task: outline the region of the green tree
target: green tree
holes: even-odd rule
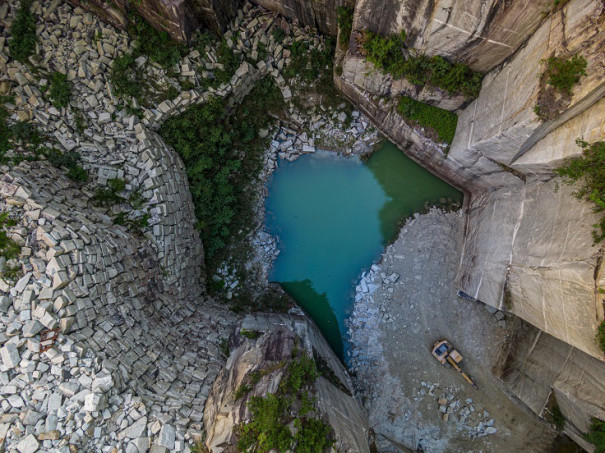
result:
[[[36,30],[36,21],[34,16],[30,9],[32,0],[21,0],[15,18],[11,27],[11,31],[8,43],[10,56],[20,62],[25,63],[30,56],[34,54],[37,41]]]

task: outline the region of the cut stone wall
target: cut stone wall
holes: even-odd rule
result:
[[[456,136],[447,156],[424,136],[423,129],[409,126],[394,110],[395,101],[387,101],[364,88],[368,84],[357,82],[357,72],[347,70],[349,63],[355,68],[360,59],[347,51],[343,61],[343,75],[335,79],[341,90],[359,106],[388,137],[404,149],[406,153],[465,192],[468,217],[463,254],[458,279],[461,290],[496,308],[504,308],[505,297],[510,310],[547,332],[598,358],[604,357],[594,341],[596,326],[603,318],[603,309],[596,291],[594,271],[598,263],[600,247],[592,244],[592,226],[598,217],[591,212],[591,205],[572,196],[572,188],[562,185],[552,177],[552,168],[561,163],[561,158],[579,154],[581,150],[575,143],[575,134],[596,141],[605,138],[602,127],[603,91],[603,35],[596,33],[605,19],[603,3],[593,0],[576,0],[567,4],[560,13],[551,14],[516,54],[485,77],[479,97],[460,114]],[[579,51],[588,61],[587,75],[574,88],[570,108],[550,123],[542,123],[533,111],[539,88],[539,77],[544,67],[540,60],[552,55]],[[375,72],[363,75],[370,81],[377,80],[380,85],[386,77]]]
[[[565,432],[577,443],[589,452],[595,448],[583,439],[581,434],[588,431],[591,416],[605,419],[605,407],[602,402],[605,391],[605,383],[602,378],[605,373],[605,364],[553,337],[525,323],[524,328],[518,331],[509,354],[506,366],[502,371],[502,378],[509,389],[532,410],[538,414],[546,417],[547,404],[554,394],[558,405],[566,419]]]

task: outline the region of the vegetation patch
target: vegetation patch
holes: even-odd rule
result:
[[[254,340],[260,338],[258,337],[262,336],[263,332],[254,330],[249,330],[241,328],[243,329],[240,330],[240,334],[246,338]]]
[[[21,246],[9,237],[8,234],[7,229],[16,225],[17,221],[9,216],[9,212],[2,212],[0,215],[0,256],[7,260],[16,259],[18,258],[21,250]]]
[[[605,321],[603,321],[598,327],[596,338],[600,348],[604,353],[605,351]]]
[[[205,247],[207,269],[211,278],[218,265],[225,257],[226,249],[245,236],[253,222],[253,195],[247,189],[262,169],[262,159],[266,146],[266,139],[259,138],[258,131],[267,126],[271,120],[270,113],[278,114],[283,108],[283,99],[279,90],[268,77],[259,82],[231,115],[227,110],[227,101],[215,97],[204,104],[190,107],[185,112],[166,121],[159,131],[163,139],[174,148],[184,161],[194,204],[197,222]]]
[[[110,78],[115,91],[116,96],[123,98],[131,98],[140,99],[142,92],[143,77],[142,72],[136,67],[135,57],[131,54],[124,54],[115,58],[113,61]]]
[[[126,199],[120,195],[126,188],[126,182],[122,179],[114,178],[108,180],[108,183],[106,187],[101,187],[97,188],[92,198],[93,203],[98,206],[108,207],[122,202]]]
[[[341,6],[337,8],[337,13],[338,23],[340,31],[340,48],[345,51],[348,47],[350,39],[352,29],[352,25],[354,9],[353,7]]]
[[[545,417],[547,421],[548,421],[554,425],[558,431],[563,431],[565,424],[565,418],[562,413],[556,399],[554,392],[550,396],[547,405]]]
[[[333,59],[335,48],[335,41],[331,38],[326,38],[323,49],[310,49],[309,42],[295,41],[290,47],[290,62],[283,72],[284,77],[289,80],[297,80],[295,97],[291,101],[295,104],[303,104],[299,101],[308,97],[313,92],[321,96],[321,103],[328,108],[333,108],[347,102],[340,93],[334,84],[333,77]],[[304,105],[297,105],[301,111],[305,110]]]
[[[587,441],[591,443],[595,446],[595,453],[605,453],[605,421],[601,420],[597,418],[593,417],[590,424],[589,432],[583,434],[583,438]]]
[[[422,127],[429,129],[440,140],[448,144],[451,144],[455,134],[458,118],[455,113],[417,101],[404,95],[401,99],[398,105],[398,111],[403,117],[413,121]]]
[[[313,348],[313,355],[315,363],[318,373],[332,383],[333,385],[341,390],[348,395],[353,396],[349,390],[342,382],[335,373],[324,358]]]
[[[240,64],[240,59],[229,46],[226,39],[222,39],[218,45],[216,52],[217,56],[217,61],[222,67],[214,71],[213,78],[205,78],[201,80],[202,86],[204,90],[210,87],[216,88],[224,83],[228,83],[234,75]]]
[[[540,89],[536,106],[534,107],[534,111],[538,117],[544,121],[553,119],[566,109],[571,101],[573,87],[579,82],[582,76],[586,75],[587,61],[581,55],[574,55],[570,58],[558,57],[551,57],[543,61],[545,65],[545,69],[540,78]]]
[[[404,31],[399,34],[386,37],[367,31],[364,35],[362,42],[363,52],[367,59],[383,72],[391,74],[395,78],[405,78],[411,83],[417,85],[426,85],[443,89],[450,94],[462,93],[469,98],[476,98],[480,91],[483,74],[473,71],[466,64],[451,62],[440,56],[428,57],[405,45],[406,35]]]
[[[67,76],[57,71],[54,71],[51,77],[51,81],[49,91],[49,97],[51,102],[55,107],[59,108],[63,108],[68,106],[71,96],[71,87],[70,83],[67,79]]]
[[[161,67],[168,70],[179,62],[186,49],[181,45],[173,41],[166,32],[156,30],[150,25],[135,11],[131,11],[128,16],[127,32],[134,41],[134,47],[131,53],[118,56],[114,59],[110,77],[116,96],[129,101],[133,97],[140,105],[149,106],[151,100],[158,102],[176,97],[180,91],[175,87],[168,86],[165,90],[160,87],[153,80],[146,78],[142,68],[136,63],[137,57],[146,56],[151,61],[156,63]]]
[[[137,13],[132,9],[128,16],[127,32],[135,41],[135,45],[133,53],[135,58],[141,55],[146,55],[152,61],[157,63],[165,69],[166,69],[178,63],[185,49],[180,45],[171,39],[167,32],[157,30],[150,25]]]
[[[557,174],[565,178],[568,184],[573,184],[578,183],[579,187],[574,193],[577,198],[584,199],[593,203],[594,210],[601,213],[605,212],[605,142],[601,141],[592,143],[588,143],[580,139],[575,142],[583,149],[582,155],[568,159],[564,165],[556,169]],[[605,214],[602,214],[600,221],[594,225],[593,237],[596,244],[600,242],[605,238]]]
[[[75,182],[84,183],[88,180],[88,173],[80,164],[80,155],[75,151],[62,152],[55,149],[49,149],[46,153],[46,157],[50,163],[57,167],[61,167],[67,170],[67,177]]]
[[[34,54],[37,40],[36,31],[36,19],[30,9],[32,0],[21,0],[14,20],[11,27],[11,34],[8,43],[10,56],[21,63],[26,63],[29,57]]]
[[[239,424],[236,428],[238,439],[238,449],[242,451],[252,451],[264,453],[272,450],[285,451],[289,450],[306,453],[320,452],[334,444],[331,438],[332,429],[329,424],[314,416],[314,398],[310,395],[314,390],[314,383],[319,375],[313,359],[304,354],[300,354],[295,350],[293,354],[292,361],[288,362],[288,367],[276,393],[267,395],[263,397],[252,397],[248,404],[251,414],[250,422],[243,424]]]

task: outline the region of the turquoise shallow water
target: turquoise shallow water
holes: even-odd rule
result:
[[[270,233],[277,237],[280,251],[270,274],[270,279],[280,283],[310,315],[318,325],[335,351],[342,357],[346,346],[345,321],[353,305],[355,286],[362,272],[378,259],[386,244],[393,240],[403,220],[410,215],[423,210],[427,204],[439,204],[462,200],[461,193],[408,158],[391,143],[386,142],[363,164],[359,158],[346,158],[333,153],[321,152],[304,156],[293,162],[282,160],[268,183],[269,194],[266,201],[266,222]]]

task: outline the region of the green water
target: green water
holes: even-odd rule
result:
[[[270,279],[280,283],[315,321],[335,351],[342,357],[346,344],[345,321],[353,305],[355,287],[363,270],[368,269],[380,256],[386,244],[394,239],[403,220],[410,215],[423,210],[427,204],[435,205],[462,201],[461,193],[408,158],[390,142],[386,142],[363,164],[359,158],[346,158],[333,153],[321,152],[304,156],[293,162],[282,160],[268,183],[269,194],[266,201],[266,223],[270,233],[277,237],[280,251],[270,274]]]

